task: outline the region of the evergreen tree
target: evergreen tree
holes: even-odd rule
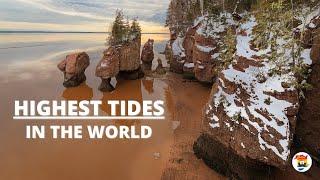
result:
[[[111,34],[109,38],[109,44],[112,45],[120,44],[122,42],[126,39],[126,35],[127,29],[125,25],[124,16],[122,11],[121,10],[117,10],[115,20],[112,25]]]
[[[294,15],[299,13],[294,10],[303,8],[294,8],[294,3],[290,0],[274,0],[273,2],[269,2],[265,1],[260,2],[258,11],[255,16],[257,20],[258,24],[254,29],[255,37],[253,42],[256,47],[260,49],[265,49],[270,48],[271,52],[269,55],[266,55],[269,60],[273,65],[273,68],[270,69],[269,76],[286,74],[291,71],[294,75],[296,77],[287,82],[290,85],[292,85],[299,90],[311,87],[303,80],[307,78],[308,69],[302,60],[301,54],[302,48],[300,45],[300,39],[294,37],[294,29],[297,25]],[[300,4],[295,4],[296,7]]]
[[[133,39],[138,38],[136,37],[141,37],[141,28],[138,22],[137,18],[134,18],[131,24],[130,31],[130,38]]]
[[[130,26],[129,18],[127,17],[125,20],[123,12],[121,10],[117,10],[116,13],[115,21],[113,22],[111,30],[111,35],[109,36],[108,43],[110,45],[119,45],[119,44],[127,42],[134,39],[138,36],[141,36],[141,28],[137,20],[137,18],[134,18]]]

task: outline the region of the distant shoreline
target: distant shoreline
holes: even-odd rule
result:
[[[83,34],[87,33],[86,34],[90,33],[95,34],[110,34],[110,32],[80,32],[64,31],[0,31],[0,34],[19,33],[31,33],[29,34],[36,33],[44,33],[42,34],[49,33],[63,33],[78,34]],[[144,34],[170,34],[168,33],[159,33],[161,32],[157,33],[158,32],[154,33],[141,33]]]

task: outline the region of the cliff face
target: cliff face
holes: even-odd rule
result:
[[[299,82],[299,76],[291,69],[293,60],[288,53],[278,54],[274,61],[272,58],[272,48],[260,49],[255,47],[254,40],[258,35],[254,33],[259,24],[253,12],[246,21],[241,21],[236,31],[236,51],[232,63],[220,72],[216,82],[213,86],[210,99],[204,111],[203,118],[205,125],[203,132],[194,145],[194,150],[198,157],[202,158],[214,167],[222,167],[228,169],[223,173],[245,179],[255,176],[267,177],[267,167],[277,167],[283,169],[289,165],[290,155],[290,150],[296,127],[296,119],[300,105],[299,96],[300,90],[290,82]],[[313,46],[311,48],[303,49],[299,58],[299,67],[309,67],[312,63],[311,59]],[[289,42],[281,37],[277,40],[278,44],[277,52],[289,52],[288,46]],[[275,68],[280,66],[286,70],[279,73],[274,73]],[[247,167],[245,171],[241,168],[241,164]],[[282,57],[287,61],[279,61]],[[220,154],[224,151],[224,155]]]
[[[262,52],[252,50],[250,47],[253,36],[251,33],[256,23],[253,16],[249,21],[241,25],[237,32],[245,31],[244,35],[238,34],[237,41],[236,61],[221,72],[218,77],[218,82],[213,86],[212,93],[212,97],[205,109],[204,118],[207,125],[206,133],[219,144],[227,149],[233,151],[241,157],[252,159],[272,165],[280,167],[284,165],[288,159],[291,139],[295,124],[295,118],[298,108],[298,94],[296,90],[291,87],[283,87],[288,78],[294,78],[292,74],[268,76],[267,74],[272,65],[267,60],[263,60],[260,55]]]
[[[272,15],[267,11],[253,10],[238,14],[225,12],[212,15],[206,14],[195,19],[192,24],[186,30],[174,31],[170,42],[167,47],[171,70],[180,73],[192,73],[196,79],[202,82],[214,82],[211,95],[203,113],[204,130],[202,134],[194,144],[194,150],[196,155],[201,158],[211,167],[229,176],[246,179],[257,176],[267,177],[267,170],[273,167],[284,169],[289,164],[291,144],[295,133],[297,117],[303,88],[307,87],[306,79],[310,65],[319,59],[318,26],[318,17],[309,18],[312,13],[305,19],[297,17],[301,22],[293,23],[285,7],[279,4],[276,8],[266,1],[256,7],[268,7],[272,9]],[[303,48],[300,48],[299,37],[293,37],[292,27],[299,34],[303,34],[304,39]],[[303,20],[309,28],[305,31]],[[265,28],[266,21],[270,27]]]
[[[305,100],[302,102],[298,117],[296,137],[299,148],[304,147],[303,149],[312,154],[316,158],[320,159],[320,139],[314,137],[320,137],[320,118],[319,120],[320,114],[320,68],[320,16],[316,16],[307,26],[307,31],[311,36],[303,39],[308,39],[309,44],[309,48],[311,48],[311,58],[313,62],[311,75],[308,81],[312,85],[312,89],[306,91],[305,96]]]
[[[185,73],[192,74],[198,81],[212,83],[217,74],[217,70],[221,64],[219,51],[221,50],[222,38],[226,33],[226,30],[234,27],[236,23],[231,14],[227,13],[228,14],[220,14],[215,17],[217,18],[209,17],[208,15],[202,16],[196,19],[193,25],[189,27],[184,35],[180,34],[176,39],[172,39],[167,51],[172,51],[172,55],[169,59],[170,65],[171,70],[178,73]],[[222,17],[226,19],[222,21]]]

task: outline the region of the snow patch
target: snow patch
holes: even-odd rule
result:
[[[187,56],[185,54],[185,49],[183,48],[183,44],[184,38],[180,37],[178,37],[172,44],[172,49],[173,55],[183,57]]]
[[[189,68],[194,68],[194,63],[186,63],[185,62],[184,67]]]

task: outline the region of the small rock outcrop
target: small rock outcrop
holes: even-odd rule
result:
[[[144,45],[143,49],[142,50],[141,56],[142,66],[143,70],[151,70],[152,64],[153,58],[154,60],[154,55],[153,48],[154,40],[152,39],[148,39],[148,40]]]
[[[163,67],[162,60],[159,58],[157,59],[158,65],[155,71],[156,73],[162,75],[160,74],[165,74],[166,72],[165,68]]]
[[[89,56],[84,52],[80,52],[82,53],[76,53],[68,55],[67,55],[65,59],[59,63],[57,67],[64,73],[64,80],[63,85],[66,87],[75,87],[79,85],[86,80],[85,71],[88,66],[89,66],[90,62]]]

